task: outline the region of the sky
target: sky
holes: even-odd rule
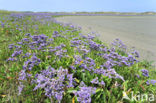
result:
[[[101,11],[105,11],[124,12],[138,12],[155,11],[156,13],[156,0],[0,0],[0,9],[3,10],[20,11],[32,11],[41,12],[45,11],[52,12],[70,12],[83,11],[90,12]]]

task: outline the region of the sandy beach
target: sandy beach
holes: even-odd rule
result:
[[[77,26],[81,26],[82,28],[82,32],[84,33],[95,32],[98,34],[100,34],[99,39],[105,42],[110,44],[114,39],[119,38],[129,47],[134,47],[139,51],[140,55],[140,59],[144,59],[155,62],[156,65],[156,16],[64,16],[66,17],[61,17],[55,18],[59,21],[65,23],[70,23]]]

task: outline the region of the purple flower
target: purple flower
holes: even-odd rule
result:
[[[62,47],[66,47],[66,45],[64,44],[59,45]]]
[[[113,64],[112,64],[110,60],[109,60],[105,62],[103,66],[104,67],[108,69],[111,69]]]
[[[82,45],[81,40],[73,40],[75,41],[71,41],[71,45],[72,44],[75,46],[81,45],[81,43]]]
[[[13,46],[17,49],[21,49],[21,46],[14,45],[16,46]]]
[[[150,81],[152,85],[155,85],[156,84],[156,80],[152,80]]]
[[[31,56],[31,53],[26,53],[24,57],[23,55],[23,58]]]
[[[26,33],[25,36],[31,36],[31,34],[30,33]]]
[[[60,103],[63,97],[64,89],[65,88],[69,88],[73,87],[73,74],[68,74],[68,70],[67,69],[63,69],[61,66],[58,70],[56,70],[53,68],[49,66],[48,69],[41,71],[41,73],[35,76],[36,81],[35,79],[34,83],[38,85],[33,89],[36,90],[39,88],[43,88],[41,89],[45,90],[45,95],[49,97],[49,98],[53,97]]]
[[[19,76],[18,80],[27,80],[25,71],[27,70],[21,70],[20,74],[19,72]]]
[[[121,61],[122,64],[129,66],[129,64],[125,61]]]
[[[118,39],[115,39],[113,43],[111,44],[122,51],[126,51],[127,48],[125,44],[123,44],[123,43],[120,39],[116,38]]]
[[[100,50],[100,46],[102,45],[95,43],[97,42],[91,41],[89,43],[91,49],[96,50]]]
[[[21,95],[21,93],[24,87],[24,86],[20,81],[20,85],[18,87],[18,91],[19,91],[18,95]]]
[[[139,58],[140,56],[139,57],[139,52],[135,50],[135,51],[131,53],[134,54],[135,57]]]
[[[72,66],[69,67],[74,70],[76,69],[76,67]]]
[[[22,52],[22,50],[18,50],[20,51],[14,51],[14,53],[10,56],[15,57],[21,54]]]
[[[58,31],[54,31],[53,34],[54,35],[59,34],[59,32]]]
[[[39,65],[40,62],[41,64],[41,60],[39,58],[38,59],[34,53],[32,57],[30,57],[32,58],[24,62],[24,64],[23,69],[27,69],[31,70],[35,65]]]
[[[82,87],[86,87],[85,83],[82,81],[81,81],[79,86]]]
[[[95,37],[89,34],[88,35],[88,39],[92,39],[91,40],[95,38]]]
[[[58,50],[62,49],[62,46],[59,46],[55,47],[56,50]]]
[[[156,80],[149,80],[145,83],[148,85],[153,84],[151,85],[155,85],[156,84]]]
[[[148,79],[146,82],[147,85],[150,85],[150,81]]]
[[[69,88],[74,87],[73,84],[73,74],[67,74],[67,79],[69,80],[67,88],[68,87]]]
[[[106,82],[102,81],[99,83],[103,86],[105,86],[105,83]]]
[[[54,31],[53,34],[53,36],[54,38],[59,37],[61,36],[58,31]]]
[[[25,42],[29,42],[29,39],[27,38],[23,38],[22,41]]]
[[[96,69],[95,68],[94,73],[98,74],[102,74],[105,75],[106,74],[106,70],[105,70],[102,68],[98,69]]]
[[[93,84],[99,84],[98,77],[97,77],[90,82]]]
[[[49,39],[48,40],[52,42],[53,41],[55,40],[51,38]]]
[[[16,61],[17,59],[9,57],[11,58],[7,59],[7,61]]]
[[[136,76],[137,78],[141,78],[140,77],[137,73]]]
[[[142,75],[146,77],[149,77],[149,73],[147,69],[141,69]]]
[[[43,34],[42,34],[38,36],[40,37],[39,38],[43,40],[47,39],[49,37]]]
[[[96,90],[97,89],[92,87],[88,87],[84,86],[86,87],[80,87],[80,90],[73,93],[77,96],[77,98],[78,102],[83,103],[91,103],[91,95],[95,94]]]
[[[2,21],[1,23],[1,27],[4,28],[5,25]]]
[[[36,90],[39,88],[44,88],[47,84],[49,80],[49,79],[44,76],[40,74],[37,76],[37,80],[35,81],[39,84],[33,89]]]
[[[50,49],[49,52],[55,52],[57,50],[55,49]]]
[[[61,101],[63,97],[63,92],[65,91],[60,91],[62,92],[56,92],[55,95],[56,100],[57,99],[59,103],[61,103]]]
[[[17,44],[22,45],[24,43],[21,42],[17,42]]]
[[[10,44],[8,48],[11,50],[12,49],[13,49],[14,44]]]

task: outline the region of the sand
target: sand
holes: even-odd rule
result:
[[[95,32],[98,34],[100,34],[99,39],[105,42],[110,44],[114,39],[119,38],[130,48],[131,47],[135,47],[140,53],[140,58],[141,60],[146,59],[144,60],[154,61],[154,64],[156,64],[156,16],[64,16],[66,17],[61,17],[55,18],[59,21],[65,23],[70,23],[77,26],[81,26],[82,28],[82,32],[84,33]]]

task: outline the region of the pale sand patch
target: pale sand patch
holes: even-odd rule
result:
[[[83,33],[95,32],[99,34],[100,34],[99,39],[105,42],[110,44],[114,39],[118,38],[122,40],[127,46],[132,47],[134,46],[140,53],[141,59],[151,60],[155,61],[155,65],[156,63],[156,16],[131,16],[127,17],[121,16],[67,16],[63,17],[58,17],[57,20],[61,22],[67,23],[71,23],[77,26],[81,26],[82,28]]]

